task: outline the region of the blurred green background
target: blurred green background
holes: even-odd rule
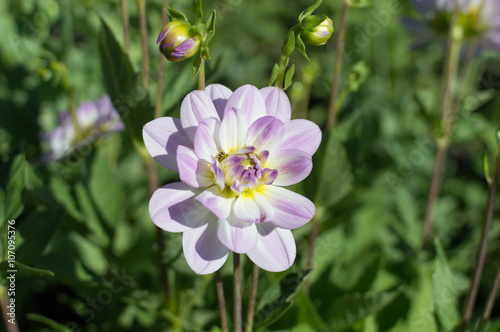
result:
[[[295,289],[304,278],[311,224],[294,231],[298,256],[290,271],[281,273],[260,273],[256,325],[268,331],[451,331],[456,328],[473,268],[487,201],[488,186],[484,170],[484,159],[492,170],[497,153],[496,134],[500,112],[500,54],[483,50],[477,56],[478,76],[471,80],[472,91],[460,111],[454,140],[447,159],[443,184],[435,210],[435,244],[431,250],[421,250],[424,212],[434,164],[435,146],[434,139],[440,119],[437,109],[445,50],[445,41],[436,39],[420,50],[411,46],[417,39],[400,24],[403,17],[419,17],[409,1],[375,1],[368,7],[350,9],[347,22],[346,45],[340,86],[342,90],[350,78],[361,85],[346,95],[337,124],[317,160],[313,174],[295,189],[311,198],[322,184],[329,198],[323,214],[312,270],[299,290]],[[40,141],[40,134],[56,127],[58,113],[68,108],[68,95],[61,82],[66,74],[76,93],[77,104],[99,98],[107,93],[99,43],[102,19],[108,24],[120,46],[124,43],[119,1],[35,0],[6,0],[0,2],[0,120],[1,201],[2,261],[6,261],[7,220],[16,219],[16,261],[35,268],[24,267],[16,279],[16,317],[20,331],[221,331],[213,276],[197,276],[187,265],[182,254],[180,235],[163,232],[167,247],[162,257],[168,268],[173,300],[165,307],[161,301],[155,227],[149,217],[146,167],[125,132],[100,141],[66,159],[45,165],[38,160],[46,148]],[[309,1],[204,0],[204,14],[217,10],[216,34],[210,46],[211,60],[207,62],[207,83],[222,83],[233,90],[244,84],[267,87],[273,64],[278,60],[283,39]],[[336,30],[332,39],[323,47],[307,47],[311,63],[295,52],[290,61],[296,65],[294,84],[287,90],[296,116],[306,117],[325,128],[334,66],[341,1],[325,0],[316,12],[333,18]],[[181,98],[198,86],[192,75],[192,60],[165,64],[162,115],[178,117]],[[483,310],[500,261],[500,223],[496,212],[490,234],[486,262],[473,317],[476,322]],[[149,94],[137,97],[155,102],[160,54],[155,43],[161,28],[162,1],[147,0],[147,15],[151,86]],[[131,44],[129,56],[135,71],[140,72],[142,59],[136,1],[128,1]],[[228,307],[232,306],[232,265],[229,260],[222,269]],[[244,310],[250,287],[251,261],[243,257]],[[177,174],[158,166],[160,185],[177,180]],[[498,300],[486,330],[500,330]],[[169,6],[190,14],[191,1],[170,1]],[[387,20],[379,21],[381,10],[389,14]],[[367,80],[359,79],[360,72],[352,71],[355,64]],[[399,10],[392,12],[388,9],[394,2]]]

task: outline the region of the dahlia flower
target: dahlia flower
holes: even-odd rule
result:
[[[79,126],[81,135],[77,137],[75,129],[71,120],[69,112],[65,111],[59,114],[59,125],[52,131],[42,134],[42,141],[46,142],[49,147],[49,151],[42,156],[42,162],[50,162],[61,158],[92,143],[99,138],[102,138],[124,129],[124,125],[120,118],[118,113],[113,106],[109,97],[107,95],[96,101],[87,101],[80,105],[76,111],[76,120]]]
[[[184,255],[190,267],[198,274],[209,274],[219,269],[227,259],[229,251],[247,255],[258,266],[269,271],[284,271],[292,265],[296,255],[296,246],[291,230],[302,226],[311,220],[315,214],[315,206],[310,200],[285,188],[299,182],[308,176],[312,168],[312,157],[321,142],[321,132],[318,126],[306,119],[291,120],[290,103],[285,93],[279,88],[267,87],[260,90],[250,84],[233,91],[221,85],[215,84],[206,87],[206,91],[193,91],[186,96],[181,105],[180,119],[168,117],[155,119],[144,126],[143,135],[146,147],[155,160],[167,168],[179,172],[181,182],[168,184],[158,189],[152,196],[149,206],[150,216],[156,225],[166,231],[183,233],[182,243]]]
[[[475,37],[479,39],[480,43],[483,47],[500,50],[500,0],[458,0],[458,22],[463,28],[465,40]],[[414,0],[415,8],[424,16],[424,21],[406,20],[404,22],[406,26],[418,34],[420,34],[421,41],[425,41],[430,34],[434,34],[444,36],[448,33],[449,29],[450,20],[453,9],[454,0]]]

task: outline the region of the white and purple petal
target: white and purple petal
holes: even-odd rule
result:
[[[179,174],[181,181],[195,188],[202,188],[210,186],[215,183],[214,176],[210,168],[210,163],[200,159],[196,155],[194,151],[184,146],[179,146],[177,150],[177,159]]]
[[[221,123],[219,131],[219,137],[220,145],[223,151],[227,153],[232,151],[237,150],[245,145],[245,142],[248,128],[247,125],[247,120],[242,112],[234,108],[230,108],[230,109],[226,111],[225,115]]]
[[[198,274],[209,274],[219,270],[226,260],[229,252],[226,246],[219,241],[217,237],[217,221],[215,220],[198,228],[187,231],[183,233],[182,242],[184,255],[189,266]]]
[[[188,138],[192,141],[194,141],[195,132],[200,122],[207,118],[213,118],[220,120],[219,116],[212,101],[209,96],[205,91],[196,90],[188,94],[184,99],[181,105],[180,116],[182,126]]]
[[[285,229],[296,229],[308,223],[314,216],[316,212],[315,205],[310,200],[303,196],[287,189],[275,186],[266,186],[261,192],[262,195],[273,208],[274,210],[274,216],[270,222],[276,226]]]
[[[214,218],[213,214],[194,198],[199,194],[200,190],[192,188],[181,182],[176,182],[164,186],[156,190],[151,199],[149,205],[149,212],[152,219],[156,225],[164,230],[171,232],[182,232],[202,226]]]
[[[314,123],[308,120],[300,119],[295,119],[284,124],[285,129],[283,138],[280,144],[280,149],[298,149],[313,155],[317,150],[321,142],[322,134],[320,128]]]
[[[247,253],[247,255],[256,265],[265,270],[272,272],[280,272],[290,268],[294,261],[296,256],[296,246],[291,230],[281,229],[268,223],[256,224],[257,230],[259,233],[259,239],[255,248]]]
[[[220,119],[224,118],[223,117],[225,108],[227,101],[233,92],[228,88],[223,85],[219,84],[211,84],[206,87],[205,91],[209,94],[209,95],[219,115]]]
[[[178,171],[176,154],[178,146],[192,147],[192,144],[184,133],[179,119],[168,117],[162,117],[149,122],[143,127],[143,137],[145,145],[148,151],[155,160],[166,168],[176,171]]]
[[[218,238],[226,247],[235,252],[241,254],[247,253],[255,248],[258,242],[259,234],[257,231],[256,225],[251,223],[247,223],[237,218],[232,212],[226,220],[219,220],[217,230],[217,234]]]
[[[196,200],[205,206],[209,210],[216,215],[218,219],[224,220],[227,219],[231,212],[235,198],[233,193],[229,192],[221,191],[217,184],[202,191],[196,198]]]
[[[279,119],[284,123],[290,121],[291,117],[291,105],[289,100],[286,94],[282,89],[275,87],[266,87],[259,90],[264,98],[266,106],[266,115],[270,116],[274,116]]]
[[[240,109],[246,117],[247,123],[251,124],[257,119],[266,115],[266,105],[263,97],[259,90],[255,87],[251,85],[244,85],[234,91],[227,101],[225,109],[224,116],[225,117],[227,112],[232,108]]]
[[[286,186],[298,183],[307,177],[310,173],[312,169],[312,159],[311,155],[300,150],[290,149],[285,150],[280,150],[270,154],[265,166],[268,168],[278,170],[278,175],[272,184],[280,186]]]
[[[234,212],[237,217],[242,220],[249,223],[262,223],[267,222],[272,220],[274,216],[274,208],[262,195],[255,191],[248,191],[239,196],[236,200],[234,206]]]
[[[272,116],[266,116],[260,118],[253,123],[251,125],[248,130],[246,141],[246,145],[255,147],[255,152],[258,153],[265,150],[269,151],[271,153],[279,147],[284,134],[284,126],[282,122],[278,119]]]

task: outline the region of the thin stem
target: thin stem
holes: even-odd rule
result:
[[[158,53],[159,57],[158,69],[157,86],[157,90],[155,106],[155,118],[159,118],[162,114],[161,110],[163,97],[163,89],[164,71],[165,57],[160,53]],[[167,21],[167,10],[164,5],[162,8],[162,25],[165,25]]]
[[[494,305],[495,299],[497,295],[500,285],[500,264],[499,266],[493,287],[492,288],[490,294],[488,298],[487,304],[482,315],[477,327],[476,332],[481,332],[490,316]]]
[[[252,274],[252,280],[250,296],[248,307],[247,315],[247,319],[246,323],[245,332],[252,332],[253,330],[254,313],[255,309],[256,300],[258,283],[259,276],[259,272],[260,270],[258,266],[254,264]]]
[[[476,263],[474,273],[463,309],[462,317],[461,330],[465,331],[471,319],[482,273],[486,256],[488,235],[491,225],[494,211],[495,199],[499,180],[500,170],[500,153],[497,157],[494,174],[492,180],[489,190],[488,196],[487,213],[483,226],[482,234],[476,257]]]
[[[16,320],[16,324],[9,323],[8,320],[11,319],[7,314],[9,313],[9,308],[6,307],[10,304],[10,300],[7,293],[7,289],[3,286],[1,286],[1,288],[0,292],[2,293],[0,298],[1,310],[2,311],[5,328],[6,332],[19,332],[19,330],[17,326],[17,322]]]
[[[336,56],[334,72],[334,77],[330,100],[328,118],[326,130],[328,132],[331,128],[335,126],[337,118],[338,107],[337,106],[337,101],[342,64],[342,60],[344,49],[345,43],[346,21],[349,5],[347,1],[344,1],[341,13],[339,32],[339,35],[337,43]]]
[[[432,218],[435,202],[438,198],[442,180],[444,168],[448,147],[445,145],[439,145],[438,148],[436,158],[431,185],[429,192],[425,215],[424,223],[424,227],[423,240],[424,246],[428,244],[430,237],[431,239],[433,225]]]
[[[241,292],[241,278],[240,259],[240,255],[236,253],[233,254],[234,280],[233,286],[234,292],[234,332],[242,332],[242,315]]]
[[[282,89],[284,88],[284,80],[286,69],[287,56],[283,55],[282,54],[278,63],[279,69],[277,78],[275,83],[275,87]]]
[[[163,300],[165,305],[167,305],[169,301],[169,284],[168,279],[167,268],[164,262],[163,255],[165,248],[165,244],[163,235],[162,230],[158,227],[156,227],[156,240],[158,244],[158,253],[157,257],[158,261],[158,265],[160,272],[160,280],[163,292]],[[146,162],[147,171],[148,177],[148,189],[151,197],[158,188],[158,179],[155,162],[153,159],[149,158]]]
[[[224,294],[223,283],[220,271],[216,271],[216,281],[217,295],[221,320],[221,327],[223,332],[228,332],[227,314],[226,310],[225,299]]]
[[[318,216],[318,214],[316,214],[313,219],[312,222],[312,228],[310,236],[309,249],[308,257],[306,265],[306,269],[311,269],[313,264],[313,258],[315,249],[315,245],[319,232],[320,224]]]
[[[127,0],[121,0],[120,3],[122,18],[124,30],[125,51],[127,54],[129,53],[130,45],[129,27],[128,16],[127,4]]]
[[[442,110],[442,119],[441,124],[443,133],[443,137],[438,140],[438,149],[431,186],[427,202],[424,221],[423,246],[427,246],[432,236],[433,220],[432,216],[433,210],[441,188],[442,178],[447,150],[452,140],[454,125],[455,125],[457,113],[454,108],[453,97],[453,85],[457,76],[459,61],[459,56],[461,45],[461,37],[457,35],[457,27],[456,23],[458,15],[457,4],[457,0],[454,0],[454,8],[448,39],[448,47],[445,62],[442,83],[440,106]]]
[[[205,61],[203,57],[201,58],[200,69],[198,75],[198,89],[201,90],[205,90]]]
[[[79,122],[78,123],[77,112],[76,102],[75,91],[71,88],[70,87],[68,91],[69,105],[69,113],[71,122],[73,127],[75,131],[75,140],[78,140],[77,141],[82,138],[82,133]]]
[[[139,15],[139,19],[141,38],[142,49],[143,63],[142,61],[143,67],[142,73],[143,75],[143,84],[145,89],[149,89],[149,58],[147,38],[148,36],[147,30],[146,9],[145,0],[136,0],[138,8]]]

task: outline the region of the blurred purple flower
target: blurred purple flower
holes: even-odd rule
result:
[[[230,251],[247,255],[258,266],[269,271],[284,271],[293,264],[296,254],[296,248],[291,229],[301,227],[312,219],[315,214],[315,206],[310,200],[283,187],[298,183],[308,176],[312,168],[312,157],[321,142],[321,131],[317,125],[307,120],[291,120],[291,109],[289,99],[280,88],[270,87],[259,90],[254,86],[246,85],[233,92],[224,86],[216,84],[207,87],[205,91],[192,91],[182,101],[180,119],[168,117],[156,119],[146,124],[143,130],[144,143],[155,160],[167,168],[179,172],[181,181],[163,186],[153,194],[149,207],[151,218],[158,227],[170,232],[183,232],[183,251],[189,265],[197,274],[209,274],[219,269],[225,261]]]
[[[457,0],[459,13],[458,22],[464,30],[464,42],[476,36],[482,47],[498,50],[500,50],[500,0]],[[415,7],[423,16],[423,20],[404,19],[403,23],[408,29],[416,34],[417,38],[417,44],[426,43],[432,35],[443,36],[448,35],[450,20],[452,13],[454,0],[413,0]]]
[[[109,97],[107,95],[98,100],[85,102],[79,106],[76,112],[77,121],[81,131],[81,137],[77,138],[76,133],[74,128],[68,111],[65,111],[59,114],[59,125],[52,131],[42,134],[42,141],[46,142],[49,147],[49,151],[42,156],[42,162],[47,163],[61,158],[92,143],[99,138],[102,138],[124,129],[124,125],[120,118],[118,113],[114,108]]]

